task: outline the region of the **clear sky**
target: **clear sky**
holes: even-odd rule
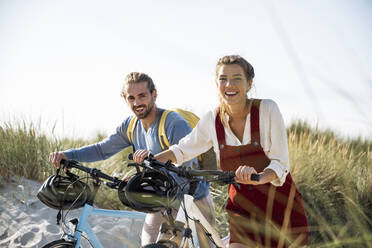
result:
[[[179,107],[189,109],[201,115],[218,104],[215,82],[215,66],[219,57],[231,54],[239,54],[252,63],[256,72],[254,92],[250,96],[258,98],[270,98],[277,102],[288,126],[294,119],[302,119],[321,128],[330,128],[342,136],[358,136],[372,138],[372,0],[317,0],[305,1],[283,0],[279,1],[261,0],[202,1],[198,0],[178,1],[167,0],[145,1],[44,0],[0,0],[0,121],[25,120],[40,121],[43,127],[48,130],[56,123],[55,131],[58,135],[88,137],[99,131],[107,133],[113,131],[130,112],[119,95],[125,75],[132,71],[146,72],[152,77],[158,89],[158,107]]]

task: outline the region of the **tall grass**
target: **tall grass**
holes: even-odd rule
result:
[[[296,121],[288,129],[288,137],[291,168],[291,173],[303,197],[307,214],[311,225],[311,247],[372,247],[372,141],[360,139],[348,140],[339,138],[330,130],[321,131],[310,127],[305,123]],[[22,122],[0,124],[0,185],[13,176],[21,176],[41,182],[54,173],[55,169],[48,162],[48,156],[50,152],[80,146],[101,140],[106,135],[98,133],[93,140],[63,139],[51,138],[42,133],[39,126]],[[127,155],[131,150],[126,149],[107,160],[90,164],[91,167],[101,168],[107,174],[119,173],[123,176],[128,173],[127,162]],[[224,207],[227,197],[226,186],[212,185],[212,192],[215,203],[219,234],[227,235],[228,226]],[[96,202],[99,207],[115,209],[125,209],[118,199],[116,191],[101,186]]]
[[[324,131],[312,129],[305,123],[296,122],[288,130],[288,139],[291,162],[291,172],[303,196],[312,231],[311,240],[315,247],[372,247],[372,148],[372,141],[352,140],[342,140],[335,137],[334,133],[328,130]]]
[[[48,161],[49,154],[54,151],[59,151],[75,147],[79,147],[100,141],[107,135],[98,132],[95,137],[90,140],[74,139],[49,137],[40,129],[40,125],[23,121],[14,123],[0,123],[0,187],[8,182],[10,178],[15,177],[32,179],[37,181],[42,182],[51,175],[55,174],[56,170]],[[106,173],[113,175],[115,173],[123,176],[128,172],[127,163],[127,157],[132,148],[124,150],[107,160],[89,164],[88,166],[100,168]],[[126,209],[117,198],[117,192],[101,186],[101,188],[97,195],[95,202],[100,207],[115,209]],[[86,176],[82,173],[78,173],[82,177]]]
[[[2,178],[0,184],[5,183],[11,176],[23,176],[30,179],[41,181],[52,172],[51,168],[48,164],[46,156],[51,149],[56,146],[58,142],[51,141],[44,135],[40,132],[40,128],[31,123],[30,125],[23,122],[17,123],[5,123],[0,126],[0,175]]]

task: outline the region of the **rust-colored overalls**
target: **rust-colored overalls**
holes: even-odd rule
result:
[[[230,243],[241,243],[247,245],[247,247],[287,247],[290,245],[297,247],[308,244],[309,240],[309,232],[308,221],[304,209],[301,195],[298,191],[294,182],[290,174],[288,174],[285,183],[281,187],[276,187],[270,183],[256,186],[252,185],[240,184],[240,189],[233,185],[229,185],[229,196],[226,208],[228,215],[230,230]],[[220,153],[220,166],[223,171],[236,171],[239,166],[244,165],[254,167],[258,173],[263,171],[270,164],[270,159],[266,156],[260,143],[259,116],[259,111],[260,99],[255,99],[252,104],[250,121],[251,127],[251,143],[246,145],[236,146],[232,146],[226,145],[225,135],[225,131],[217,111],[215,123]]]

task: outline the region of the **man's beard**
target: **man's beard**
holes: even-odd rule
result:
[[[150,103],[150,104],[146,106],[147,105],[142,105],[135,107],[133,107],[133,111],[135,115],[136,115],[138,119],[143,119],[147,117],[151,112],[154,106],[155,105],[153,101],[151,102]],[[136,111],[134,110],[138,108],[142,108],[143,107],[145,109],[143,113],[139,114],[138,115]]]

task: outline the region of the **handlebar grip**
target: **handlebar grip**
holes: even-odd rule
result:
[[[133,153],[130,153],[128,156],[129,161],[130,160],[133,160]]]
[[[253,181],[257,181],[257,183],[260,179],[260,174],[251,174],[250,180]],[[230,175],[235,176],[235,172],[231,172],[233,173]]]
[[[251,179],[250,177],[251,181],[259,181],[260,179],[260,175],[258,174],[251,174]]]
[[[133,153],[129,153],[131,154],[128,154],[128,158],[129,160],[133,160],[134,156],[133,158]],[[149,154],[148,157],[145,157],[145,160],[151,159],[153,156],[152,154]]]
[[[73,167],[73,166],[78,164],[78,162],[74,160],[69,160],[61,159],[60,164],[68,167]]]

